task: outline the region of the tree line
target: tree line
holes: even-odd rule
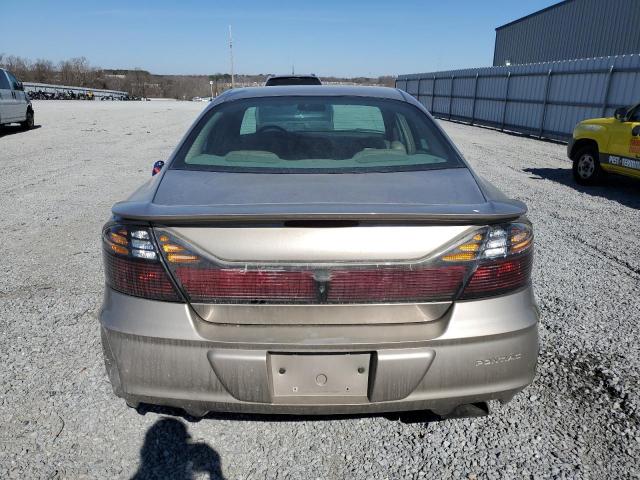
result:
[[[124,91],[135,97],[156,97],[182,99],[210,96],[212,91],[216,95],[231,87],[231,76],[226,73],[217,73],[209,75],[157,75],[141,69],[104,69],[91,65],[86,57],[75,57],[55,63],[46,59],[32,60],[18,56],[0,54],[0,66],[10,71],[21,81],[90,88]],[[394,86],[395,76],[383,76],[374,78],[362,77],[353,78],[335,77],[322,77],[323,81],[330,83]],[[269,74],[240,75],[235,76],[236,86],[258,86],[264,84]]]

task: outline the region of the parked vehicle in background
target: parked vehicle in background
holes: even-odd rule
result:
[[[577,183],[584,185],[592,185],[598,183],[606,173],[613,173],[640,179],[640,104],[627,108],[620,108],[615,111],[614,117],[589,119],[578,123],[574,130],[572,138],[568,145],[567,154],[573,161],[573,176]]]
[[[265,86],[279,86],[302,85],[320,85],[322,84],[320,80],[317,76],[313,74],[307,75],[276,75],[268,77],[265,83]]]
[[[166,165],[154,164],[155,176],[127,200],[113,205],[113,217],[102,230],[106,287],[100,322],[106,369],[115,392],[134,407],[141,402],[180,407],[196,417],[211,411],[320,414],[431,410],[441,415],[486,412],[487,400],[508,401],[533,380],[538,356],[538,312],[532,291],[533,231],[523,203],[509,199],[473,171],[420,102],[395,88],[296,86],[236,89],[218,96],[202,113]]]
[[[22,83],[15,78],[9,71],[0,68],[0,127],[12,123],[19,123],[24,129],[31,129],[34,125],[34,111],[30,100],[25,93]]]

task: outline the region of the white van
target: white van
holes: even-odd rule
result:
[[[0,68],[0,128],[4,125],[12,123],[20,123],[23,128],[28,129],[34,127],[34,112],[29,97],[25,94],[23,84],[15,78],[9,71]]]

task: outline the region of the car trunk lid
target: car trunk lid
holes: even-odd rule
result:
[[[437,170],[357,174],[264,174],[170,170],[164,172],[162,178],[142,188],[128,200],[114,205],[113,212],[117,217],[165,223],[193,223],[231,221],[269,222],[291,220],[312,220],[332,219],[387,222],[400,221],[440,223],[477,224],[515,219],[525,213],[526,208],[523,203],[500,197],[490,198],[466,167]]]

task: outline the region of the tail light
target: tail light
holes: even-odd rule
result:
[[[108,225],[103,231],[102,243],[106,283],[113,289],[124,294],[151,299],[167,301],[183,301],[180,294],[176,290],[170,277],[163,265],[150,230],[142,227],[123,225]]]
[[[459,299],[472,299],[499,295],[522,288],[530,282],[533,260],[533,233],[530,225],[522,223],[514,223],[505,225],[490,227],[486,230],[483,247],[477,251],[475,268]]]
[[[314,284],[313,273],[309,271],[248,270],[224,268],[197,268],[177,265],[173,271],[192,301],[201,303],[221,301],[248,302],[276,301],[281,302],[312,302],[316,299]]]
[[[451,266],[433,266],[413,269],[392,267],[386,267],[349,270],[343,269],[331,272],[331,282],[328,290],[327,301],[334,303],[365,302],[429,301],[448,300],[454,297],[464,280],[466,271],[464,266],[453,265]]]
[[[529,283],[532,268],[533,236],[531,226],[522,222],[479,228],[449,249],[435,257],[411,264],[354,265],[332,264],[320,266],[312,265],[223,264],[212,260],[167,230],[157,229],[156,233],[161,254],[174,277],[190,301],[200,303],[352,303],[449,301],[457,299],[472,299],[499,295],[521,288]]]

